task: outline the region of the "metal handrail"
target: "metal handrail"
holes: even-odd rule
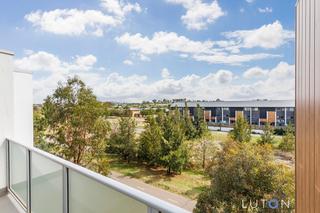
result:
[[[174,205],[153,196],[138,190],[127,185],[121,183],[105,176],[104,176],[68,161],[49,153],[34,147],[27,146],[7,138],[8,144],[13,143],[23,147],[31,153],[35,153],[57,163],[61,165],[65,168],[64,173],[69,169],[77,172],[89,178],[115,190],[115,191],[119,192],[140,202],[145,204],[148,208],[148,213],[154,212],[171,213],[191,213],[186,210]],[[6,151],[9,152],[9,150]]]

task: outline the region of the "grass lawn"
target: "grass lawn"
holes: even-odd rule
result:
[[[215,141],[224,142],[228,140],[228,133],[226,132],[216,131],[212,131],[213,138]],[[273,146],[276,150],[281,142],[282,136],[274,135],[274,142]],[[251,141],[251,142],[256,143],[260,137],[260,135],[256,134],[252,134]]]
[[[189,170],[185,171],[180,175],[170,176],[166,175],[166,170],[162,168],[149,168],[143,165],[136,163],[128,163],[114,156],[109,156],[110,162],[111,171],[118,172],[126,176],[129,176],[144,181],[144,182],[155,186],[184,196],[195,200],[199,194],[203,191],[205,187],[210,185],[210,181],[209,177],[202,172]]]

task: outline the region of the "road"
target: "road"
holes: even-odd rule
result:
[[[172,193],[162,189],[156,187],[149,184],[147,184],[140,180],[126,176],[123,175],[117,172],[112,171],[109,177],[115,180],[132,187],[163,200],[185,209],[191,212],[194,208],[196,204],[196,201],[187,198],[177,194]]]

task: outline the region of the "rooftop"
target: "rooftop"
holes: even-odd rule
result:
[[[187,101],[188,108],[189,107],[197,107],[198,103],[201,107],[295,107],[295,101],[293,100],[251,100],[247,101]],[[182,102],[175,102],[171,104],[171,107],[183,107],[185,106],[185,102],[180,101]]]

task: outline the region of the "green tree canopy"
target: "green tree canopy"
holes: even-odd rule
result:
[[[237,142],[241,143],[250,142],[251,138],[251,128],[250,126],[243,116],[240,116],[237,118],[232,131],[230,131],[229,135],[231,139]]]
[[[295,137],[294,128],[291,123],[285,129],[285,133],[279,146],[279,149],[283,151],[289,152],[294,150],[295,148]]]
[[[249,143],[241,143],[229,142],[224,147],[221,153],[217,154],[216,164],[212,171],[212,183],[210,187],[200,195],[194,212],[199,213],[228,212],[232,213],[243,212],[241,203],[244,201],[248,202],[250,200],[254,201],[264,199],[269,199],[274,198],[288,200],[294,199],[294,175],[293,171],[280,165],[277,165],[273,160],[272,151],[270,146],[253,145]],[[261,208],[259,212],[265,212]]]
[[[269,123],[266,123],[263,129],[263,132],[260,137],[258,141],[259,144],[273,144],[274,142],[274,131],[272,127]]]
[[[79,78],[75,77],[67,80],[66,84],[59,83],[58,87],[51,96],[47,97],[43,105],[43,113],[45,121],[47,125],[46,135],[48,138],[50,143],[56,147],[55,154],[59,155],[77,164],[88,167],[94,170],[102,170],[96,168],[96,162],[105,158],[105,151],[106,143],[110,129],[108,121],[104,119],[105,108],[97,99],[90,88],[88,88]]]
[[[194,123],[194,124],[196,131],[195,137],[199,138],[203,136],[208,130],[207,124],[206,123],[204,119],[204,112],[202,108],[201,108],[199,104],[197,104],[197,106],[195,110]]]
[[[121,117],[119,121],[119,125],[111,135],[110,138],[110,143],[111,149],[116,151],[117,153],[121,155],[123,159],[127,160],[129,162],[135,159],[137,154],[137,144],[136,137],[135,133],[136,123],[134,119],[129,117]]]
[[[197,131],[192,121],[189,110],[187,103],[186,101],[185,103],[185,107],[183,113],[184,127],[185,131],[185,135],[187,139],[193,139],[197,137]]]
[[[144,132],[142,133],[140,137],[139,150],[139,158],[144,161],[148,163],[148,165],[156,165],[160,163],[162,152],[162,148],[161,146],[163,142],[163,133],[161,128],[156,121],[156,120],[153,116],[149,116],[147,119],[147,124],[146,124]]]

